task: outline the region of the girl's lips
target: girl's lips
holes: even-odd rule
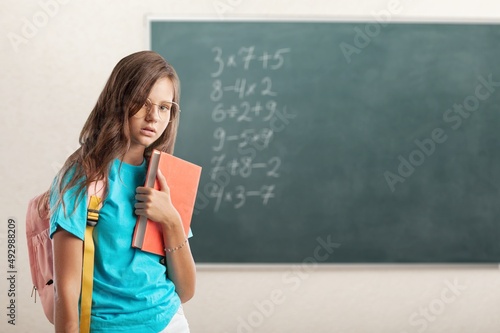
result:
[[[155,133],[156,131],[153,127],[147,126],[144,128],[143,129],[143,130],[147,130]]]
[[[140,130],[141,134],[142,134],[149,137],[153,137],[155,134],[156,133],[155,130],[148,127],[144,128],[143,128]]]

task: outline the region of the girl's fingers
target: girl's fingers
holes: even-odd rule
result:
[[[138,188],[137,186],[136,193],[141,194],[147,194],[151,193],[152,189],[153,188],[139,186]]]
[[[136,194],[135,198],[137,201],[141,201],[143,202],[148,200],[148,196],[146,195],[140,194]]]
[[[141,202],[137,202],[136,204],[135,202],[134,208],[138,209],[142,209],[147,208],[147,205],[145,203]]]

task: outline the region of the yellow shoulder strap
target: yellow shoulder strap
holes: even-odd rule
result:
[[[93,231],[98,220],[100,207],[102,206],[102,199],[92,194],[89,199],[87,222],[84,239],[83,260],[81,294],[80,333],[89,333],[90,331],[91,308],[92,304],[93,276],[94,270],[94,252]]]

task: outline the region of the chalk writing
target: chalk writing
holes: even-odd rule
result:
[[[212,85],[209,98],[213,105],[211,116],[214,125],[210,177],[212,182],[208,184],[209,197],[214,200],[214,212],[223,209],[239,209],[251,200],[257,200],[263,205],[268,205],[275,196],[276,181],[280,176],[280,171],[283,164],[283,157],[279,153],[262,155],[258,152],[268,151],[276,131],[281,131],[284,127],[275,127],[276,118],[281,114],[287,114],[287,106],[278,103],[279,91],[273,83],[273,72],[285,67],[291,52],[291,48],[277,48],[273,50],[263,50],[252,45],[240,47],[228,53],[218,46],[212,48],[214,68],[211,73]],[[230,180],[224,185],[213,182],[222,176],[227,176]],[[245,179],[252,180],[257,180],[251,182],[252,188],[243,184]],[[255,77],[255,73],[262,73],[262,77]]]

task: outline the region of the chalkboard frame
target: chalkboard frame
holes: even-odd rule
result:
[[[234,23],[243,22],[291,22],[336,23],[369,23],[373,17],[355,17],[347,19],[345,18],[341,19],[307,18],[252,18],[247,17],[235,18],[223,18],[224,22]],[[491,24],[498,24],[498,22],[477,19],[433,19],[425,18],[419,19],[413,18],[409,19],[396,17],[389,23],[406,23],[410,24],[414,23],[421,24],[434,23],[441,24],[455,23],[464,24],[474,24],[476,23],[484,25]],[[156,22],[168,21],[175,22],[191,22],[195,23],[206,22],[221,22],[221,18],[185,18],[158,16],[147,16],[147,33],[148,49],[151,49],[151,23]],[[457,262],[459,263],[445,261],[443,262],[406,262],[394,262],[388,264],[430,264],[434,265],[437,264],[452,265],[456,264],[461,265],[484,265],[485,262]],[[256,265],[265,264],[258,261],[248,261],[246,265]],[[387,264],[386,262],[376,262],[375,265],[382,265]],[[212,262],[216,265],[227,262],[224,261]],[[497,261],[487,262],[485,263],[496,265]],[[273,261],[272,263],[289,263],[287,262]],[[364,264],[373,265],[373,262],[368,261]],[[328,265],[331,263],[324,263],[318,262],[324,265]],[[358,264],[361,262],[356,262],[353,264]],[[334,263],[337,264],[344,264],[342,263]]]

